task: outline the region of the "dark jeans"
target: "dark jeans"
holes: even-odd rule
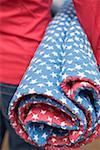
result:
[[[16,134],[14,130],[11,126],[8,118],[8,109],[9,103],[12,97],[16,90],[17,86],[13,85],[5,84],[0,84],[0,147],[1,147],[5,133],[7,130],[9,134],[9,150],[40,150],[40,148],[35,147],[27,143]]]

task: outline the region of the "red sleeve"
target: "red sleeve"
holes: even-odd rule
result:
[[[97,60],[97,62],[100,66],[100,0],[73,0],[77,15],[81,24],[85,31],[87,35],[93,49],[95,56]]]

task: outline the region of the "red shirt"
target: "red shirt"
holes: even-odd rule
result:
[[[20,81],[24,73],[28,66],[30,61],[34,55],[35,52],[44,34],[45,29],[47,25],[51,18],[50,15],[50,11],[51,1],[53,0],[15,0],[17,1],[11,0],[0,0],[0,82],[5,83],[15,84],[19,84]],[[79,20],[85,31],[91,44],[98,63],[100,66],[100,0],[73,0],[74,2],[75,7]]]
[[[51,18],[50,13],[50,8],[52,1],[53,0],[0,0],[0,82],[2,83],[15,84],[19,84],[20,81],[28,66],[30,61],[34,55],[35,52],[44,34],[46,28]]]
[[[81,24],[85,31],[87,35],[93,49],[98,65],[100,65],[100,0],[73,0],[74,2],[75,7],[77,15]]]

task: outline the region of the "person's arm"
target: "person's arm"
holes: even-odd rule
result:
[[[77,15],[80,22],[87,35],[92,47],[97,60],[97,62],[100,66],[100,0],[73,0]]]

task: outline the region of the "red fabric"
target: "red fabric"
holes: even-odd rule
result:
[[[17,1],[11,0],[0,0],[0,82],[4,83],[15,84],[19,84],[20,81],[32,57],[33,57],[37,47],[41,40],[43,36],[46,27],[51,18],[50,13],[50,8],[52,0],[15,0]]]
[[[81,24],[83,27],[85,31],[92,46],[96,59],[98,64],[100,65],[100,0],[73,0],[74,2],[75,7],[77,15]]]

